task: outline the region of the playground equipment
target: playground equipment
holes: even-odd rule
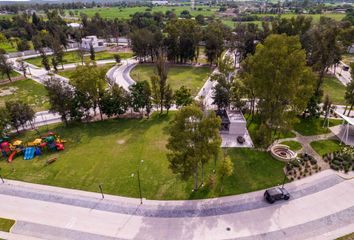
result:
[[[52,132],[48,132],[46,135],[41,138],[37,138],[31,142],[27,142],[27,144],[23,144],[22,140],[14,140],[11,145],[9,137],[0,138],[0,149],[4,157],[7,159],[10,164],[16,156],[22,153],[24,160],[28,160],[32,159],[36,156],[41,155],[42,151],[46,149],[50,149],[52,151],[60,151],[64,150],[64,145],[65,141],[61,140],[59,136]]]

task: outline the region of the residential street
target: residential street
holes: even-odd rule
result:
[[[156,201],[146,200],[140,205],[141,200],[107,195],[101,200],[101,194],[32,184],[14,181],[8,181],[4,184],[0,184],[0,201],[7,204],[0,204],[1,217],[18,220],[10,232],[20,235],[52,240],[65,239],[215,239],[322,239],[332,239],[351,232],[354,226],[354,179],[346,180],[331,170],[327,170],[318,174],[286,185],[291,197],[289,201],[283,201],[270,205],[262,199],[263,191],[254,192],[246,194],[215,199],[184,201]]]

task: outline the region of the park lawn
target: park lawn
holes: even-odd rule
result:
[[[69,79],[72,78],[72,77],[75,72],[75,68],[71,68],[71,69],[64,70],[60,70],[58,73],[58,75],[62,76]],[[106,72],[114,65],[116,64],[113,63],[111,64],[98,65],[98,68],[103,68]]]
[[[15,224],[15,220],[8,219],[2,218],[0,218],[0,231],[9,232],[10,232],[11,227]]]
[[[208,67],[203,67],[181,66],[168,66],[168,82],[171,86],[173,90],[177,90],[183,85],[190,89],[191,89],[192,95],[195,96],[204,84],[207,79],[211,73],[212,70]],[[155,74],[155,66],[150,64],[140,64],[133,68],[130,74],[132,78],[136,81],[141,81],[146,80],[150,82],[150,78]]]
[[[346,235],[335,239],[338,240],[354,240],[354,232],[353,233]]]
[[[91,17],[98,13],[99,13],[102,18],[115,19],[113,18],[126,19],[130,19],[133,14],[137,12],[145,12],[148,7],[117,7],[99,8],[95,8],[79,9],[77,13],[83,13]],[[183,10],[188,10],[192,16],[196,16],[200,14],[206,16],[210,16],[214,15],[218,8],[214,7],[211,8],[206,6],[200,6],[196,5],[196,10],[191,10],[190,6],[156,6],[152,8],[151,13],[156,12],[161,12],[165,13],[167,10],[174,11],[178,18]],[[202,8],[199,12],[198,8]]]
[[[323,87],[323,92],[324,92],[323,96],[324,96],[328,95],[334,104],[346,104],[344,99],[346,88],[336,77],[332,77],[328,76],[324,78]]]
[[[301,149],[302,147],[302,145],[297,141],[286,141],[279,143],[282,144],[289,146],[290,149],[294,151],[297,151]]]
[[[338,151],[341,149],[340,142],[337,140],[322,140],[320,141],[315,141],[310,143],[311,147],[321,156],[325,155],[323,154],[331,153],[337,151]]]
[[[8,42],[4,42],[0,43],[0,48],[4,49],[7,53],[16,52],[17,52],[16,45],[17,44],[13,44],[13,46]]]
[[[64,55],[64,64],[76,63],[80,63],[81,61],[76,51],[71,51],[73,52],[65,52]],[[102,51],[104,52],[99,52],[95,53],[95,60],[103,60],[114,59],[114,54],[118,54],[114,52]],[[41,67],[42,65],[41,60],[42,62],[42,58],[40,56],[38,57],[26,59],[27,62],[36,66]],[[129,52],[125,52],[123,53],[118,53],[120,55],[122,59],[124,59],[129,58],[133,56],[133,53]],[[84,61],[90,61],[90,54],[86,54],[84,58]],[[52,56],[48,56],[48,58],[51,64],[51,60]],[[61,66],[57,67],[60,68],[60,67]]]
[[[305,16],[312,17],[314,23],[318,23],[320,19],[322,16],[325,17],[331,18],[337,21],[341,21],[345,16],[345,14],[343,13],[332,13],[314,14],[302,14],[288,13],[284,13],[286,14],[281,14],[281,18],[290,18],[295,17],[301,15]],[[267,16],[271,17],[276,17],[279,15],[277,14],[253,14],[261,17],[267,17]]]
[[[30,161],[23,161],[22,156],[16,157],[10,166],[4,159],[0,161],[0,167],[4,178],[21,180],[23,181],[98,192],[98,185],[102,184],[104,193],[133,197],[139,197],[136,174],[139,162],[143,160],[140,170],[143,197],[150,199],[185,199],[211,197],[249,192],[280,184],[283,178],[283,163],[275,160],[266,152],[260,152],[249,149],[229,149],[228,153],[234,163],[235,170],[233,175],[225,179],[225,188],[221,194],[218,185],[213,191],[205,188],[192,195],[193,180],[183,181],[169,169],[169,163],[166,156],[167,150],[165,146],[169,135],[165,132],[169,122],[173,117],[174,111],[167,115],[153,114],[150,119],[114,119],[90,123],[73,124],[66,128],[59,124],[42,127],[39,130],[42,134],[49,130],[56,132],[67,141],[63,152],[49,154],[45,153]],[[27,132],[17,138],[24,140],[32,140],[37,137],[36,132]],[[206,179],[215,167],[213,160],[206,167]],[[50,165],[45,166],[45,160],[58,156],[58,160]]]
[[[252,139],[255,139],[258,131],[260,127],[261,123],[261,119],[260,119],[259,115],[252,116],[248,114],[245,114],[245,117],[247,121],[247,128]],[[276,139],[291,138],[292,138],[296,136],[293,132],[289,131],[285,132],[279,132],[272,136]]]
[[[308,136],[330,133],[330,131],[327,127],[323,127],[324,119],[320,118],[309,118],[303,119],[305,118],[299,118],[299,122],[295,124],[294,125],[294,130],[301,134],[301,135]],[[329,127],[330,127],[341,124],[342,122],[341,120],[331,119],[329,121]]]
[[[29,104],[36,111],[40,111],[45,110],[49,108],[49,103],[47,95],[47,91],[45,90],[44,86],[34,81],[29,79],[24,79],[26,80],[21,80],[6,84],[0,85],[0,107],[5,106],[5,102],[10,100],[14,101],[19,100]],[[8,94],[10,90],[13,94]]]

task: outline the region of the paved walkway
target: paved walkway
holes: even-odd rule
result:
[[[295,141],[299,142],[302,146],[302,150],[298,150],[301,152],[306,153],[312,156],[317,160],[318,166],[319,166],[323,169],[328,169],[329,165],[325,162],[323,161],[322,156],[321,156],[311,147],[310,143],[316,141],[331,139],[333,139],[337,138],[332,132],[327,134],[316,135],[308,136],[304,136],[299,133],[295,131],[292,132],[294,132],[296,136],[292,138],[288,138],[276,140],[272,145],[279,143],[281,143],[287,141]]]
[[[262,200],[263,191],[234,196],[213,199],[185,201],[159,201],[145,200],[141,206],[139,199],[134,199],[108,195],[102,200],[99,193],[87,192],[6,180],[6,184],[0,184],[0,216],[18,220],[10,232],[17,234],[45,239],[186,239],[284,239],[284,236],[295,239],[309,239],[320,234],[326,239],[332,239],[333,234],[337,236],[347,234],[349,230],[342,230],[354,223],[354,179],[345,180],[329,169],[313,176],[285,185],[291,194],[291,199],[286,202],[280,202],[270,205]],[[331,238],[324,236],[331,233]]]

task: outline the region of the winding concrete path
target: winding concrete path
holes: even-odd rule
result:
[[[295,131],[292,132],[294,132],[296,136],[292,138],[288,138],[280,139],[274,142],[272,145],[279,143],[281,143],[287,141],[296,141],[300,143],[302,145],[302,149],[298,150],[301,152],[306,153],[314,157],[317,161],[319,166],[323,169],[328,169],[329,165],[325,162],[324,162],[322,158],[311,146],[311,142],[330,139],[337,139],[337,136],[331,132],[326,134],[308,136],[304,136],[299,133]]]
[[[263,191],[234,196],[213,199],[185,201],[161,201],[145,200],[141,206],[139,199],[135,199],[106,195],[104,199],[97,193],[87,192],[7,180],[4,184],[0,184],[0,217],[18,220],[10,232],[19,235],[49,240],[68,239],[214,239],[287,239],[312,239],[319,236],[323,239],[331,239],[349,233],[354,225],[354,179],[345,180],[329,169],[315,175],[286,185],[291,194],[291,199],[286,202],[280,202],[270,205],[262,200]]]

